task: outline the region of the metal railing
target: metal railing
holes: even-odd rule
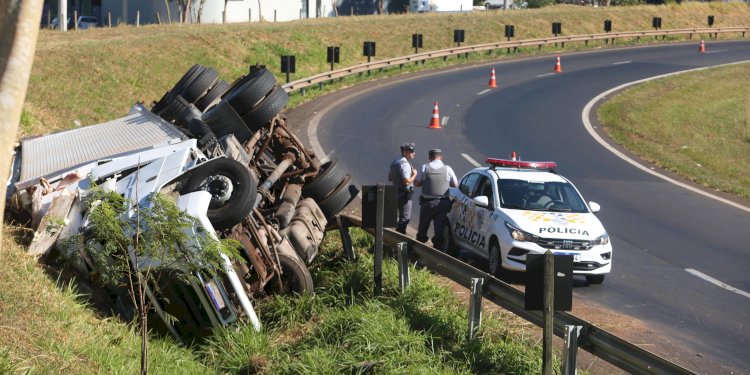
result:
[[[744,38],[746,33],[750,31],[750,27],[726,27],[722,28],[699,28],[643,31],[623,32],[616,32],[531,39],[516,41],[506,41],[457,47],[420,53],[389,59],[370,62],[318,74],[281,85],[288,92],[302,89],[338,78],[342,78],[351,75],[396,66],[403,66],[404,64],[423,61],[474,52],[489,51],[497,49],[536,46],[540,48],[544,45],[572,42],[582,42],[586,43],[590,41],[624,39],[632,38],[686,35],[690,37],[694,34],[740,33]]]
[[[400,259],[400,269],[405,268],[402,263],[409,260],[415,260],[421,265],[467,288],[472,288],[472,279],[482,279],[481,293],[483,297],[536,325],[542,327],[543,319],[541,311],[528,311],[524,309],[524,293],[504,282],[478,269],[407,236],[386,228],[383,232],[383,243],[393,247],[405,243],[407,254],[397,253]],[[647,374],[695,374],[693,372],[624,340],[588,322],[569,313],[558,311],[554,313],[554,335],[565,338],[566,326],[581,326],[576,345],[596,356],[630,373]],[[348,229],[353,226],[361,227],[362,223],[360,218],[342,214],[337,220],[345,251],[350,260],[355,257]],[[408,274],[404,276],[403,269],[399,280],[403,287],[404,283],[408,284]]]

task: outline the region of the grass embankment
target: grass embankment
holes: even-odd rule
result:
[[[502,41],[505,24],[515,24],[515,40],[550,37],[551,22],[562,22],[564,36],[602,32],[604,19],[612,19],[613,31],[651,30],[652,16],[662,17],[664,28],[706,27],[707,15],[715,15],[715,27],[750,25],[750,8],[744,3],[689,3],[685,5],[617,7],[557,6],[528,10],[474,12],[469,14],[418,14],[314,19],[284,23],[265,23],[218,25],[175,25],[103,28],[64,33],[41,30],[31,77],[21,137],[73,127],[75,119],[85,126],[123,116],[134,102],[158,100],[195,62],[215,68],[223,79],[231,81],[247,71],[247,66],[256,62],[267,65],[281,82],[286,79],[279,69],[281,55],[295,55],[297,71],[291,78],[298,79],[329,70],[326,60],[326,46],[336,45],[341,47],[341,63],[336,67],[344,67],[367,62],[361,53],[364,40],[377,42],[377,60],[412,54],[411,33],[423,33],[425,51],[453,47],[453,29],[465,29],[465,45]],[[496,51],[491,57],[484,53],[470,54],[469,61],[507,59],[506,51]],[[581,43],[567,43],[559,52],[606,47],[603,41],[585,46]],[[448,62],[434,61],[418,68],[431,68],[468,61],[451,58]],[[306,96],[294,95],[292,105],[320,94],[320,90],[308,90]],[[535,46],[521,49],[522,54],[551,53],[554,46],[539,51]],[[371,75],[371,79],[401,72],[398,68]],[[358,78],[343,80],[339,85],[352,85]],[[633,44],[637,41],[617,40],[617,45]],[[404,71],[416,69],[413,65],[406,65]],[[640,42],[653,42],[651,38],[641,38]],[[336,88],[327,85],[324,91]],[[739,35],[719,35],[734,38]]]
[[[679,6],[604,8],[565,6],[537,10],[445,15],[433,14],[336,18],[276,24],[124,27],[63,33],[41,31],[20,137],[74,127],[75,119],[86,125],[123,116],[135,100],[157,100],[195,62],[216,68],[222,78],[230,81],[246,71],[247,65],[259,62],[278,72],[279,54],[297,55],[297,79],[326,70],[325,46],[340,45],[343,67],[360,63],[362,40],[377,41],[378,60],[412,53],[409,36],[416,31],[425,35],[425,51],[452,46],[452,29],[466,29],[467,45],[500,40],[504,23],[516,25],[516,40],[548,36],[550,22],[562,22],[565,35],[599,32],[604,19],[612,19],[615,31],[650,29],[651,16],[662,16],[665,28],[702,27],[708,14],[715,15],[718,27],[750,24],[750,9],[744,4],[690,4]],[[403,296],[395,292],[395,265],[386,261],[384,297],[371,298],[371,262],[366,257],[352,266],[329,254],[312,266],[319,289],[315,297],[279,298],[258,307],[266,329],[259,336],[246,329],[222,333],[205,346],[186,350],[158,337],[151,340],[150,362],[153,373],[226,373],[257,369],[267,373],[344,372],[372,362],[382,372],[447,373],[488,372],[539,373],[539,353],[506,334],[509,329],[499,323],[504,319],[484,318],[480,345],[463,341],[466,308],[454,300],[448,289],[437,287],[433,278],[422,272],[416,273],[411,290]],[[86,296],[58,278],[58,272],[25,257],[23,249],[30,239],[18,227],[5,225],[0,262],[0,373],[137,373],[139,336],[125,325],[86,306]],[[295,94],[292,105],[326,91],[310,90],[305,98]],[[500,59],[507,56],[472,54],[469,60]],[[428,68],[458,62],[451,60],[424,64]],[[584,47],[568,44],[565,51]],[[344,277],[354,278],[350,289]],[[521,53],[539,53],[534,47]],[[356,78],[339,84],[355,84]]]
[[[687,73],[653,81],[633,87],[610,99],[600,108],[599,116],[608,133],[619,143],[650,162],[680,175],[699,184],[735,195],[750,201],[750,115],[750,63],[712,69]]]

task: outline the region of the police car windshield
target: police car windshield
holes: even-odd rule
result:
[[[541,211],[564,212],[586,213],[588,210],[583,200],[573,186],[566,182],[553,182],[531,181],[508,179],[498,179],[498,188],[500,192],[500,199],[502,208]]]

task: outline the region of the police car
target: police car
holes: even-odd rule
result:
[[[489,272],[494,275],[500,267],[513,271],[525,271],[526,254],[542,254],[549,250],[558,255],[572,255],[574,262],[574,274],[584,275],[590,284],[600,284],[611,270],[612,247],[608,233],[594,214],[600,210],[600,206],[594,202],[586,203],[576,188],[570,181],[554,172],[557,166],[555,162],[537,162],[522,161],[513,159],[487,159],[488,167],[475,168],[462,177],[459,187],[450,189],[452,207],[443,230],[446,239],[443,251],[451,254],[457,249],[465,249],[489,260]]]

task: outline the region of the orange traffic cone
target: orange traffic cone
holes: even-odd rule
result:
[[[705,45],[703,40],[701,40],[699,48],[699,52],[704,53],[705,53]]]
[[[514,150],[511,154],[511,160],[516,161],[517,159],[517,155],[515,151]]]
[[[439,111],[438,106],[438,102],[435,102],[434,105],[433,112],[431,120],[429,124],[429,128],[434,129],[441,129]]]
[[[489,81],[488,86],[490,88],[496,88],[497,86],[496,82],[496,78],[494,66],[493,67],[491,73],[491,77]]]
[[[562,72],[561,67],[560,57],[561,56],[557,55],[556,62],[553,72],[557,73],[561,73]]]

